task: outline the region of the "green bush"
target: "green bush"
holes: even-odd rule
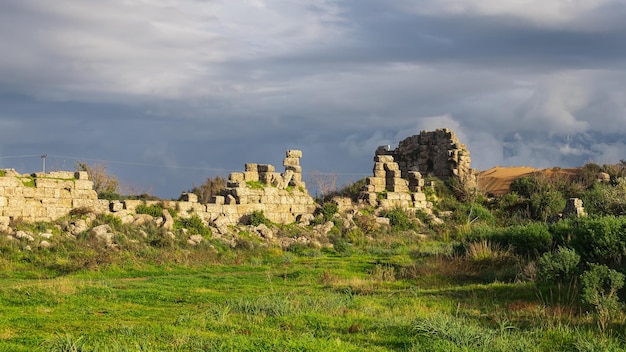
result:
[[[163,213],[163,208],[160,204],[155,204],[148,206],[144,204],[141,204],[137,206],[135,210],[136,214],[147,214],[152,216],[153,217],[161,217]]]
[[[332,221],[333,217],[337,212],[338,214],[338,204],[334,202],[330,201],[323,204],[319,211],[322,215],[324,219],[324,221]]]
[[[618,216],[626,214],[626,180],[621,178],[616,180],[615,185],[598,183],[595,184],[581,196],[587,213],[591,215],[611,215]]]
[[[211,230],[206,226],[205,226],[203,221],[198,215],[194,215],[189,218],[180,218],[176,219],[174,226],[175,229],[187,229],[190,235],[198,234],[204,236],[211,236]]]
[[[390,224],[392,231],[398,231],[417,230],[417,224],[409,218],[409,216],[405,210],[401,207],[397,207],[393,209],[385,212],[382,215],[390,220]]]
[[[600,218],[588,217],[584,217],[572,219],[559,226],[554,227],[553,231],[557,232],[559,237],[559,242],[564,242],[574,249],[580,255],[583,262],[605,264],[611,267],[618,267],[622,265],[626,254],[626,218],[622,217],[605,216]]]
[[[249,224],[252,226],[258,226],[262,224],[266,224],[264,225],[269,226],[273,223],[268,219],[267,219],[262,211],[254,210],[250,215],[249,220]]]
[[[542,255],[538,261],[538,270],[537,274],[540,281],[547,282],[558,282],[562,283],[572,279],[576,272],[578,265],[580,262],[580,256],[572,249],[563,247],[559,247],[555,253],[549,252]]]
[[[606,328],[606,325],[612,317],[617,315],[621,310],[621,304],[619,301],[618,292],[624,285],[624,274],[618,272],[603,265],[591,264],[589,270],[585,272],[581,275],[582,289],[582,298],[584,302],[593,306],[597,314],[598,322],[602,331]]]

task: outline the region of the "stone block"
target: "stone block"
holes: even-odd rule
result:
[[[0,207],[6,207],[8,205],[8,201],[6,197],[4,197],[0,196]]]
[[[0,177],[0,187],[14,187],[21,186],[23,185],[21,181],[14,177],[10,177],[6,176],[4,177]]]
[[[78,179],[74,181],[74,188],[78,190],[92,190],[93,188],[93,182],[85,179]]]
[[[258,164],[254,163],[246,163],[245,166],[245,171],[248,172],[258,172]]]
[[[287,166],[286,164],[285,169],[287,171],[293,171],[295,173],[301,174],[302,172],[302,167],[300,166]]]
[[[132,212],[135,212],[136,207],[144,203],[140,200],[125,200],[123,201],[124,207],[124,209],[128,210]]]
[[[78,171],[74,173],[74,178],[78,180],[89,180],[88,173],[85,171]]]
[[[382,170],[374,169],[373,172],[374,177],[379,178],[385,178],[387,177],[387,173],[384,169]]]
[[[87,207],[93,207],[95,204],[94,200],[90,199],[89,199],[76,198],[72,199],[72,208]]]
[[[229,177],[228,181],[231,182],[244,182],[244,173],[242,172],[234,172],[230,174]]]
[[[197,214],[202,214],[206,212],[207,210],[206,204],[194,203],[192,205],[193,212]]]
[[[366,180],[366,185],[383,186],[385,185],[385,180],[384,178],[374,177],[367,177]]]
[[[399,167],[397,163],[385,163],[384,166],[386,171],[397,170],[399,170]]]
[[[283,160],[283,164],[285,167],[290,166],[299,166],[299,159],[297,158],[286,158]]]
[[[186,193],[182,193],[181,198],[182,201],[187,202],[196,203],[198,202],[198,198],[196,194],[188,192],[184,192]]]
[[[75,176],[76,172],[68,171],[52,171],[54,172],[50,172],[45,176],[52,178],[71,179],[77,178]]]
[[[409,192],[409,190],[408,186],[402,185],[393,185],[395,186],[388,187],[388,190],[392,192],[407,193]]]
[[[426,195],[423,193],[413,193],[412,196],[413,201],[419,202],[427,200],[426,199]]]
[[[223,196],[213,196],[211,202],[211,203],[219,205],[221,205],[225,204],[225,197]]]
[[[302,154],[303,155],[301,150],[287,150],[286,153],[286,157],[289,158],[302,158]]]
[[[261,173],[271,173],[275,172],[275,168],[273,165],[267,164],[259,164],[258,167],[258,172]]]
[[[256,170],[254,171],[245,171],[244,174],[244,180],[247,182],[254,182],[259,181],[259,174]]]
[[[122,202],[118,201],[111,201],[109,204],[109,210],[112,212],[118,212],[123,210],[124,209],[124,205]]]

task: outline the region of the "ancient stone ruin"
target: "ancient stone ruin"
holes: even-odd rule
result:
[[[466,145],[460,143],[452,131],[445,129],[438,129],[434,131],[421,131],[420,134],[409,137],[400,142],[396,149],[391,150],[389,146],[382,146],[377,148],[374,159],[373,177],[368,177],[366,186],[362,194],[362,199],[375,206],[386,207],[413,207],[420,208],[429,207],[422,189],[424,185],[424,177],[433,176],[445,180],[453,177],[459,180],[464,187],[475,188],[477,183],[477,172],[469,166],[471,161]]]
[[[93,182],[89,180],[86,172],[63,172],[37,173],[23,176],[12,169],[0,170],[0,227],[8,225],[11,221],[21,219],[28,222],[51,221],[68,214],[73,208],[85,207],[100,208],[109,201],[98,200],[97,195],[93,188]]]
[[[244,172],[235,172],[230,174],[227,187],[208,204],[200,204],[195,194],[183,194],[181,201],[153,201],[133,200],[113,201],[98,199],[91,180],[86,172],[56,172],[22,175],[10,169],[0,171],[0,228],[8,226],[12,221],[20,219],[27,222],[52,221],[68,214],[72,209],[84,207],[96,213],[110,213],[126,223],[136,221],[135,210],[140,205],[160,204],[166,208],[177,209],[180,217],[189,217],[195,214],[208,223],[224,231],[231,225],[236,225],[244,221],[255,211],[262,211],[265,217],[276,223],[290,223],[305,214],[313,214],[316,207],[314,199],[310,196],[302,179],[302,168],[299,161],[303,153],[298,150],[288,150],[283,163],[285,169],[283,173],[276,172],[275,166],[267,164],[246,164]]]
[[[401,141],[396,149],[392,150],[384,146],[376,149],[376,155],[385,155],[392,156],[395,162],[397,162],[403,178],[409,179],[409,171],[419,171],[424,177],[433,176],[443,180],[455,177],[466,187],[475,187],[477,183],[477,172],[470,167],[471,160],[470,153],[464,144],[460,143],[454,133],[448,129],[438,129],[434,131],[421,131],[418,135],[414,135]]]
[[[301,150],[288,150],[283,161],[284,171],[278,173],[273,165],[246,163],[244,172],[234,172],[230,174],[226,188],[208,204],[200,204],[195,194],[183,194],[182,201],[147,201],[135,200],[111,201],[98,199],[86,172],[56,172],[21,175],[13,170],[0,170],[0,228],[8,226],[11,221],[19,219],[30,222],[51,221],[66,215],[73,209],[84,207],[96,213],[110,213],[128,223],[136,220],[135,211],[138,205],[159,204],[166,208],[177,209],[179,217],[199,216],[207,223],[223,231],[229,226],[245,223],[246,218],[256,211],[262,211],[265,217],[276,223],[292,223],[303,217],[311,218],[317,206],[302,180]],[[431,205],[423,192],[424,177],[432,175],[444,179],[455,177],[466,185],[475,184],[476,172],[470,168],[469,153],[450,130],[440,129],[431,132],[423,131],[400,142],[397,148],[380,147],[375,151],[373,177],[369,177],[360,198],[371,205],[380,207],[427,208]]]

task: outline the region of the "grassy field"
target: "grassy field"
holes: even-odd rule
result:
[[[131,257],[87,269],[65,273],[38,266],[30,253],[3,258],[0,282],[0,351],[413,351],[620,351],[625,349],[623,324],[615,320],[609,329],[601,334],[594,319],[574,302],[568,302],[567,288],[542,288],[515,277],[517,263],[505,262],[496,265],[453,256],[449,245],[442,242],[398,246],[365,248],[341,255],[331,250],[307,249],[294,253],[275,248],[264,248],[246,251],[230,250],[227,257],[196,260],[175,264]],[[58,253],[47,259],[60,262],[67,253]],[[202,257],[202,248],[195,256]]]

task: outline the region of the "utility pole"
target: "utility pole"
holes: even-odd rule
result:
[[[43,154],[41,155],[42,161],[42,166],[43,172],[45,175],[46,171],[46,160],[47,154]]]

